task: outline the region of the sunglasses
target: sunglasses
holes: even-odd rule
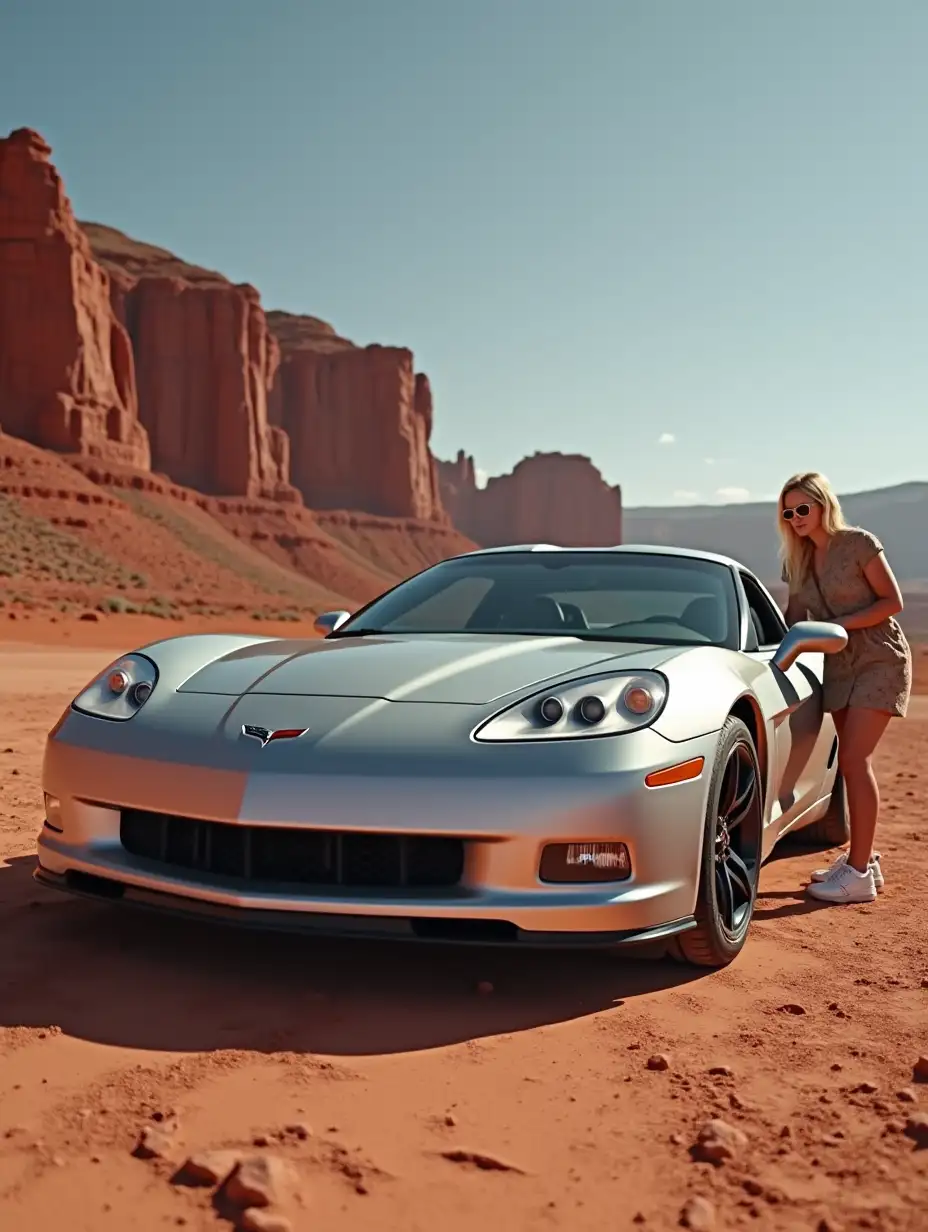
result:
[[[782,513],[782,518],[787,521],[793,520],[795,516],[804,517],[808,516],[812,509],[812,505],[808,503],[802,503],[792,508],[785,508]]]

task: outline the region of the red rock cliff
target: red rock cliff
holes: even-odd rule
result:
[[[150,436],[153,468],[181,484],[212,495],[288,496],[287,446],[279,429],[269,426],[267,404],[279,364],[279,347],[269,332],[258,292],[248,284],[233,285],[220,275],[185,263],[166,251],[133,240],[100,224],[84,223],[97,256],[113,273],[113,305],[129,331],[135,353],[140,417]]]
[[[38,133],[22,128],[0,141],[0,425],[11,434],[43,447],[149,469],[149,441],[139,419],[133,354],[129,339],[111,307],[109,276],[93,258],[87,239],[77,224],[61,180],[50,160],[51,148]]]
[[[610,546],[622,542],[622,507],[620,487],[610,487],[589,458],[580,455],[546,454],[538,453],[520,461],[510,474],[491,478],[483,490],[476,487],[473,459],[460,451],[455,461],[438,461],[437,468],[443,502],[455,527],[483,547],[519,543],[545,542],[560,546]]]
[[[414,371],[412,352],[404,348],[378,346],[356,347],[319,321],[273,312],[268,319],[281,345],[282,359],[277,390],[272,398],[272,420],[284,428],[291,441],[291,479],[311,508],[357,510],[388,517],[410,517],[444,524],[448,521],[439,493],[436,466],[429,447],[432,425],[432,395],[427,377]]]

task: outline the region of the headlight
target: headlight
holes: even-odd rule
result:
[[[106,720],[123,721],[131,719],[149,698],[157,683],[159,671],[152,661],[140,654],[129,654],[115,662],[89,684],[72,702],[72,708],[83,713]]]
[[[627,671],[570,682],[559,687],[538,692],[495,715],[474,732],[474,739],[481,742],[496,742],[612,736],[646,727],[656,720],[667,700],[668,684],[665,676],[653,671]]]

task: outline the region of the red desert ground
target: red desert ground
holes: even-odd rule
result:
[[[670,540],[729,551],[772,578],[771,510],[622,510],[621,496],[585,457],[535,454],[479,490],[469,455],[442,463],[430,451],[433,393],[408,349],[355,345],[321,320],[264,310],[258,292],[100,224],[78,223],[42,136],[22,129],[0,143],[0,888],[0,1224],[33,1232],[231,1228],[312,1230],[619,1229],[632,1227],[923,1230],[928,1200],[928,875],[925,656],[919,643],[913,708],[879,750],[887,888],[874,906],[812,911],[801,892],[809,857],[788,850],[764,867],[753,934],[740,960],[718,973],[603,957],[316,944],[138,917],[44,893],[31,880],[40,810],[43,737],[81,685],[118,653],[159,635],[203,628],[310,634],[313,614],[332,606],[353,607],[419,568],[477,544],[533,540],[579,543]],[[867,495],[868,522],[902,560],[908,630],[920,644],[928,561],[916,528],[927,494],[913,485]],[[234,1183],[251,1204],[247,1221],[220,1182],[241,1161]],[[698,1148],[710,1121],[724,1150]]]

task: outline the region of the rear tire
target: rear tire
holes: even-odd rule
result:
[[[812,824],[788,832],[788,836],[798,845],[826,849],[845,845],[850,840],[850,823],[843,777],[839,771],[836,776],[827,812],[822,817]]]
[[[697,927],[679,934],[670,951],[673,957],[700,967],[722,968],[733,961],[744,946],[752,919],[761,859],[763,831],[763,800],[759,760],[751,732],[741,719],[729,715],[721,731],[711,776],[705,820],[699,889],[695,913]]]

